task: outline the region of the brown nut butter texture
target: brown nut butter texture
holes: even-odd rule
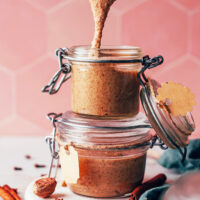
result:
[[[138,186],[142,182],[144,175],[146,159],[146,153],[135,156],[130,156],[128,157],[122,156],[122,152],[118,150],[103,150],[103,151],[88,149],[75,148],[78,153],[79,167],[79,178],[76,184],[72,184],[68,183],[70,189],[75,193],[80,194],[85,196],[98,197],[114,197],[123,195],[132,191],[134,187]],[[128,149],[124,151],[129,151]]]
[[[104,63],[90,63],[92,64],[74,62],[72,69],[72,110],[77,113],[81,114],[112,117],[129,117],[133,116],[137,114],[139,110],[139,82],[137,77],[137,73],[140,68],[139,63],[138,65],[126,66],[122,64]]]
[[[93,13],[95,25],[95,32],[94,37],[92,43],[92,48],[100,48],[102,35],[103,30],[106,19],[111,6],[116,0],[90,0],[91,8]]]

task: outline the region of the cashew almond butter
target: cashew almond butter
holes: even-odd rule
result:
[[[57,183],[55,179],[53,178],[43,178],[39,179],[34,183],[33,188],[33,192],[38,196],[44,198],[51,196],[55,190]]]

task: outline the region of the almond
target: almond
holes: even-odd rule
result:
[[[38,196],[44,198],[51,196],[51,195],[55,190],[57,183],[55,179],[53,178],[42,178],[38,180],[34,183],[33,188],[33,192]]]

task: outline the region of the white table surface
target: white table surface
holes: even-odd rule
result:
[[[24,200],[24,196],[27,186],[42,174],[47,174],[48,172],[48,166],[50,162],[50,155],[49,151],[48,146],[45,142],[44,138],[38,137],[33,138],[31,137],[0,137],[0,160],[1,158],[0,167],[0,186],[7,184],[14,188],[18,188],[20,197],[21,196]],[[179,175],[174,174],[170,171],[165,169],[157,164],[156,160],[152,159],[148,156],[145,175],[145,179],[151,178],[159,173],[166,173],[169,182],[175,180]],[[64,197],[64,200],[88,199],[90,200],[93,198],[84,198],[79,196],[72,193],[67,189],[65,189],[68,194],[67,197]],[[34,165],[36,163],[41,164],[45,164],[47,167],[45,168],[35,168]],[[13,168],[15,166],[24,168],[22,171],[14,171]],[[161,149],[155,148],[154,151],[159,154],[161,153]],[[30,155],[31,159],[29,160],[25,158],[25,155]],[[31,200],[35,200],[38,198],[30,199]],[[117,199],[120,200],[120,198]]]

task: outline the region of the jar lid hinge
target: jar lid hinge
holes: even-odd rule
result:
[[[152,58],[151,58],[147,55],[142,58],[141,63],[143,66],[141,70],[139,71],[137,75],[141,85],[144,87],[146,83],[147,81],[148,83],[148,79],[146,77],[144,71],[145,73],[146,69],[150,69],[162,64],[164,60],[165,59],[161,56],[160,55],[156,57]]]

